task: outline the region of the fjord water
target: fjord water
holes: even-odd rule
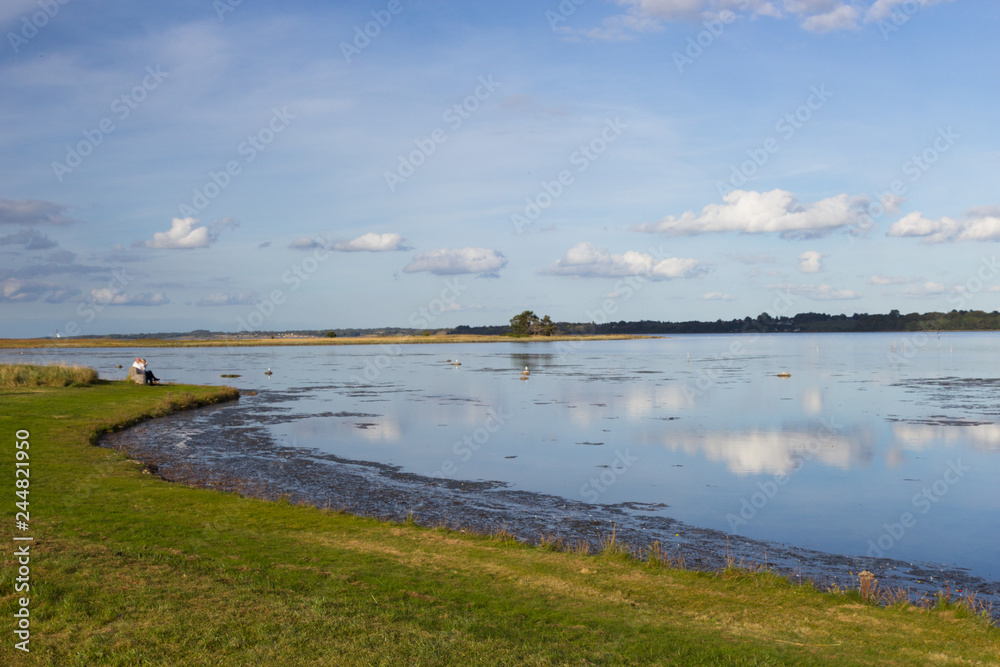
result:
[[[697,526],[844,555],[870,555],[962,567],[990,580],[1000,579],[1000,418],[1000,336],[990,333],[896,334],[843,334],[713,335],[579,343],[523,343],[239,348],[30,350],[6,352],[3,361],[83,363],[97,368],[103,378],[120,378],[135,355],[145,356],[156,374],[167,382],[232,385],[261,393],[226,408],[250,412],[279,445],[316,449],[345,458],[391,464],[417,474],[463,480],[498,480],[514,488],[602,504],[631,503],[639,511],[669,516]]]

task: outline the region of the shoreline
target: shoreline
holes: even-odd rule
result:
[[[607,334],[582,336],[564,335],[521,337],[474,335],[390,336],[369,336],[333,338],[299,337],[273,338],[189,339],[158,339],[154,338],[138,339],[97,338],[89,339],[50,339],[46,338],[18,339],[0,338],[0,349],[30,349],[49,348],[53,349],[122,348],[264,347],[303,346],[373,345],[508,343],[530,344],[535,343],[604,341],[613,340],[643,340],[668,337],[664,335]]]
[[[400,467],[382,463],[347,459],[310,449],[278,446],[262,428],[242,425],[240,411],[253,409],[243,402],[175,414],[103,436],[97,444],[117,450],[143,463],[147,471],[166,481],[273,501],[286,501],[340,510],[354,515],[399,522],[413,519],[418,524],[484,534],[506,530],[523,542],[536,544],[558,538],[567,546],[586,542],[593,553],[613,531],[618,542],[638,550],[658,541],[673,558],[683,557],[687,570],[717,571],[729,564],[754,569],[762,565],[796,582],[812,581],[819,589],[856,587],[856,573],[866,569],[876,574],[881,586],[909,590],[912,599],[932,597],[947,587],[950,591],[971,591],[1000,607],[1000,582],[988,580],[954,567],[863,556],[846,556],[733,535],[718,530],[699,528],[661,514],[665,507],[629,502],[610,505],[593,504],[545,494],[513,489],[501,482],[440,479],[402,471]],[[191,422],[196,417],[204,426],[223,427],[209,445],[197,439],[199,424]]]

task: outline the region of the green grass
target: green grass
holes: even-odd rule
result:
[[[0,388],[31,387],[61,387],[90,385],[98,380],[98,373],[92,368],[75,365],[56,364],[44,365],[18,364],[0,364]]]
[[[30,430],[31,574],[32,653],[16,652],[11,631],[0,633],[0,665],[492,665],[621,664],[730,665],[963,665],[1000,663],[1000,631],[947,601],[931,611],[900,604],[887,609],[864,602],[856,591],[831,595],[768,573],[728,567],[715,574],[674,569],[670,556],[651,546],[652,563],[636,562],[631,548],[606,535],[603,554],[589,555],[552,537],[541,547],[524,546],[500,527],[490,536],[478,536],[406,523],[393,524],[310,507],[266,502],[163,482],[116,452],[91,446],[97,433],[174,410],[231,398],[233,390],[186,386],[150,386],[100,381],[92,385],[63,388],[19,388],[0,391],[0,422],[7,544],[0,553],[0,616],[11,629],[18,596],[12,593],[16,569],[9,537],[14,519],[14,433]]]

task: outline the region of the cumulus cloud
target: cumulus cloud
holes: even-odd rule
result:
[[[34,229],[23,229],[16,233],[0,236],[0,245],[23,245],[25,250],[38,250],[54,248],[59,244],[46,235]]]
[[[189,218],[174,218],[168,231],[155,233],[153,239],[144,243],[145,247],[163,249],[186,249],[208,247],[215,239],[215,235],[210,232],[207,226],[196,226],[199,219]]]
[[[738,232],[752,234],[777,233],[786,238],[804,238],[820,236],[856,224],[858,213],[868,201],[865,197],[852,197],[842,194],[804,205],[800,204],[792,193],[776,189],[766,192],[735,190],[724,196],[724,204],[709,204],[699,213],[688,211],[679,216],[669,216],[660,221],[633,227],[636,231],[665,233],[673,235],[690,235],[706,233]]]
[[[66,226],[77,221],[65,215],[67,207],[49,202],[38,200],[13,200],[0,198],[0,224],[14,224],[26,226],[39,225]]]
[[[926,218],[919,212],[910,213],[891,225],[887,235],[897,237],[922,237],[926,243],[937,243],[959,241],[1000,241],[1000,207],[987,206],[968,210],[966,220],[959,220],[949,217],[934,219]]]
[[[614,254],[604,249],[599,248],[588,242],[582,242],[571,248],[565,255],[542,272],[546,274],[581,277],[612,277],[641,276],[656,280],[679,278],[688,278],[704,272],[707,268],[695,259],[670,257],[661,259],[650,254],[633,251],[628,251],[622,254]]]
[[[72,287],[64,287],[45,281],[16,278],[11,277],[0,281],[0,302],[16,303],[27,302],[36,302],[40,300],[50,303],[62,303],[80,294],[80,290]]]
[[[802,28],[810,32],[817,32],[822,33],[848,29],[854,29],[858,27],[859,11],[852,6],[845,4],[839,4],[828,11],[809,15],[805,17],[801,24]]]
[[[437,275],[478,274],[488,274],[495,273],[504,267],[509,262],[503,254],[495,250],[483,248],[466,247],[454,249],[442,248],[418,254],[402,271],[409,273],[420,272],[427,272]]]
[[[768,289],[780,290],[789,294],[804,297],[811,300],[821,301],[836,300],[848,300],[861,298],[860,294],[852,290],[839,289],[827,284],[815,285],[801,285],[789,283],[767,285]]]
[[[735,297],[726,293],[718,292],[717,291],[703,294],[699,297],[703,300],[713,300],[730,301],[735,299]]]
[[[109,288],[91,289],[91,302],[105,305],[124,306],[158,306],[168,304],[169,300],[163,292],[151,293],[129,294],[125,292],[120,292]]]
[[[396,233],[373,233],[369,232],[353,240],[340,240],[333,244],[332,249],[337,251],[350,252],[366,251],[370,252],[403,251],[411,249],[401,235]]]
[[[807,251],[802,253],[798,256],[799,264],[799,270],[804,273],[816,273],[822,270],[822,259],[825,255],[815,251]]]
[[[196,306],[207,307],[237,305],[255,305],[261,302],[258,295],[250,292],[242,292],[237,294],[225,293],[214,293],[196,302]]]

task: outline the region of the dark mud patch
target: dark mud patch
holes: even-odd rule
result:
[[[875,574],[881,585],[909,589],[914,597],[934,594],[946,587],[971,591],[1000,607],[1000,582],[984,580],[960,568],[879,558],[830,554],[778,543],[760,541],[711,529],[699,528],[663,515],[666,505],[642,503],[597,504],[513,489],[500,481],[465,481],[417,475],[388,464],[342,458],[316,450],[281,445],[273,440],[256,415],[264,396],[232,405],[215,406],[156,419],[101,438],[99,445],[119,450],[143,465],[145,471],[168,481],[271,500],[286,499],[399,522],[411,515],[422,525],[442,525],[487,533],[503,526],[523,541],[535,542],[552,535],[571,542],[586,541],[596,550],[601,540],[613,531],[620,542],[643,548],[656,540],[673,555],[682,555],[689,568],[711,571],[725,567],[727,555],[744,564],[763,564],[797,581],[810,580],[822,588],[832,585],[854,588],[854,573],[867,569]]]

